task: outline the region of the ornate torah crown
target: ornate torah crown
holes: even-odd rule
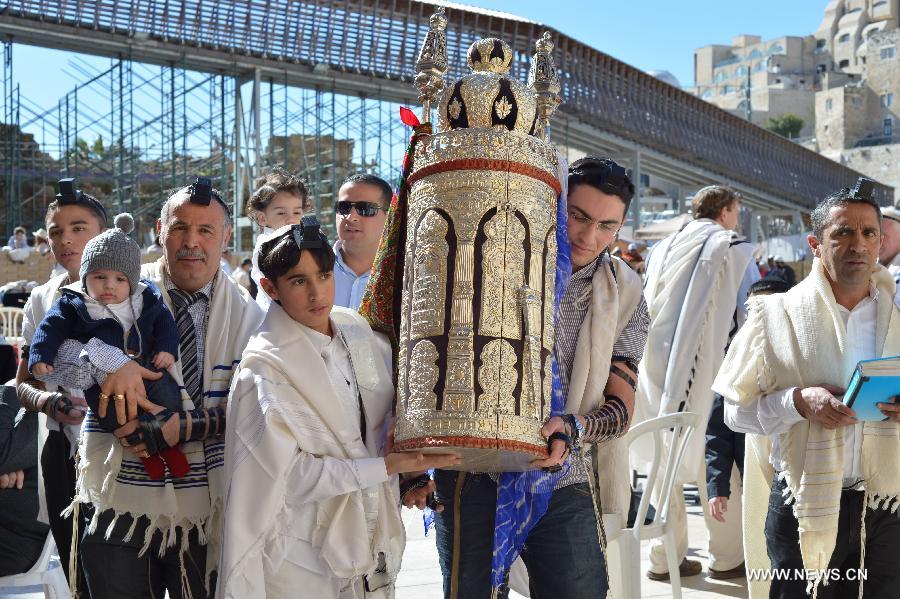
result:
[[[457,81],[443,92],[438,107],[438,132],[454,129],[504,127],[508,130],[533,134],[536,126],[536,94],[519,81],[507,77],[513,55],[512,48],[505,42],[495,38],[486,38],[476,42],[469,48],[467,62],[473,72]]]
[[[432,135],[423,135],[417,144],[410,173],[399,351],[397,449],[460,453],[462,470],[507,471],[527,469],[530,460],[546,455],[546,443],[538,432],[550,410],[556,247],[556,208],[560,187],[556,151],[543,139],[559,85],[548,34],[540,41],[527,86],[508,75],[514,52],[502,39],[481,39],[470,46],[467,59],[471,73],[443,87],[446,66],[446,18],[439,8],[421,51],[416,80],[428,119],[432,102],[437,106],[438,130]]]

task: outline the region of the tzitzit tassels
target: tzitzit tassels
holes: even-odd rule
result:
[[[80,503],[74,503],[72,514],[72,529],[73,527],[68,567],[69,573],[69,581],[70,593],[74,599],[79,599],[80,595],[78,588],[78,578],[79,572],[77,556],[79,536]]]

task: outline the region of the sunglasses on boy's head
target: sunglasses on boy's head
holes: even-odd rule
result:
[[[339,201],[336,205],[336,212],[342,216],[347,216],[351,213],[351,209],[355,209],[358,214],[362,217],[371,217],[376,215],[379,210],[385,210],[380,205],[370,202],[363,202]]]

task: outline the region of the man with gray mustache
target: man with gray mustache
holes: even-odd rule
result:
[[[142,265],[142,277],[155,283],[175,317],[180,337],[179,361],[169,370],[181,387],[182,411],[170,411],[148,401],[141,376],[150,374],[124,355],[94,349],[87,369],[97,367],[109,373],[107,379],[108,407],[101,396],[100,411],[115,409],[121,427],[112,434],[103,432],[92,413],[86,418],[80,448],[81,461],[74,508],[87,524],[79,549],[92,599],[169,597],[173,599],[214,597],[222,530],[221,521],[225,487],[223,466],[226,401],[233,371],[251,334],[257,329],[264,315],[248,293],[220,270],[221,255],[230,236],[229,208],[218,191],[212,189],[210,180],[200,177],[195,184],[176,190],[164,204],[156,227],[165,253],[157,262]],[[138,459],[178,445],[189,461],[190,470],[184,477],[152,480],[145,475]]]
[[[205,262],[207,261],[207,257],[206,253],[201,250],[196,250],[185,249],[179,250],[176,254],[176,261],[179,261],[183,259],[196,259]]]

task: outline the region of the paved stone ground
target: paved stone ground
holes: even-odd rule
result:
[[[405,509],[403,515],[408,537],[407,547],[398,581],[397,599],[443,599],[441,576],[435,543],[435,533],[431,531],[426,539],[423,533],[421,512]],[[731,581],[714,581],[705,577],[708,565],[708,557],[706,553],[706,534],[700,507],[688,505],[689,555],[703,563],[704,574],[682,580],[683,599],[747,598],[746,580],[742,578]],[[641,597],[656,599],[671,596],[669,585],[642,578]],[[23,594],[9,594],[0,588],[0,598],[33,599],[42,599],[44,595],[39,588],[27,588]],[[642,572],[646,572],[649,562],[649,544],[645,542],[642,546]],[[523,599],[521,595],[511,593],[511,599]]]
[[[421,512],[404,509],[404,520],[407,532],[407,546],[401,571],[398,580],[397,599],[443,599],[441,576],[435,543],[435,535],[432,530],[426,538],[423,534]],[[730,581],[716,581],[706,578],[705,574],[708,568],[708,557],[706,551],[706,533],[700,508],[689,504],[688,511],[689,541],[689,556],[703,562],[703,573],[698,576],[681,579],[683,599],[748,598],[746,580],[742,578]],[[669,584],[651,581],[644,577],[642,581],[641,598],[653,598],[672,597]],[[647,570],[649,563],[649,543],[644,542],[641,551],[642,573]],[[522,599],[521,595],[511,593],[511,599]]]

